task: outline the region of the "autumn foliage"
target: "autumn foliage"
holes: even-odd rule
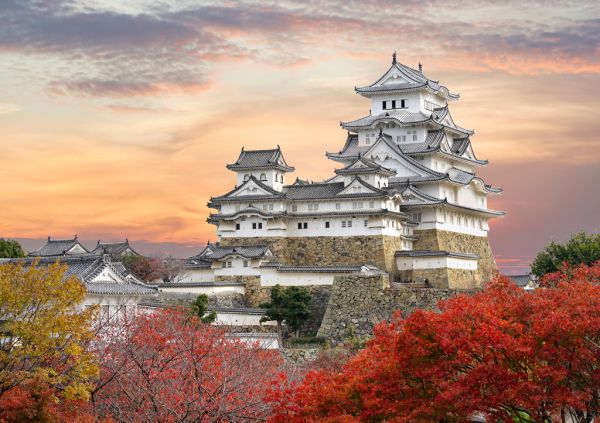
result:
[[[309,373],[304,382],[292,389],[274,391],[273,398],[276,405],[272,422],[336,421],[463,422],[476,413],[486,415],[488,420],[540,422],[566,421],[570,417],[575,417],[574,421],[590,421],[600,413],[600,288],[599,284],[600,263],[548,276],[552,281],[544,288],[529,292],[520,289],[500,275],[481,292],[471,296],[459,295],[440,304],[441,313],[420,310],[404,319],[397,314],[390,323],[381,323],[376,328],[374,338],[367,347],[338,371],[321,370]]]
[[[102,360],[100,381],[93,395],[94,408],[99,416],[113,418],[117,421],[159,421],[164,422],[203,421],[251,421],[264,419],[270,414],[270,407],[263,399],[268,390],[280,385],[279,372],[282,360],[277,351],[263,350],[257,345],[248,345],[238,340],[227,337],[226,333],[217,327],[202,323],[198,318],[183,310],[165,310],[151,316],[140,316],[128,330],[103,347],[99,352]]]
[[[92,328],[92,321],[95,311],[93,307],[83,310],[79,307],[85,295],[85,286],[75,277],[65,277],[66,267],[58,263],[48,266],[25,266],[19,263],[0,264],[0,421],[82,421],[87,418],[81,405],[86,403],[98,373],[96,357],[87,349],[95,334]]]

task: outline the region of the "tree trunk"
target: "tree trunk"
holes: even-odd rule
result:
[[[277,321],[277,333],[279,345],[280,348],[283,348],[283,344],[282,327],[282,323],[281,321]]]

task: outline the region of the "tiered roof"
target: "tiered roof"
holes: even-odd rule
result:
[[[287,165],[279,146],[275,149],[255,150],[248,150],[242,149],[236,162],[226,166],[228,169],[236,171],[254,170],[271,169],[277,169],[286,172],[290,172],[295,170],[294,167]]]
[[[421,65],[419,63],[419,69],[415,69],[396,61],[396,54],[394,52],[391,66],[381,77],[369,86],[354,88],[358,94],[368,97],[377,94],[385,94],[401,92],[413,91],[421,89],[429,91],[439,95],[449,100],[459,99],[459,95],[450,93],[448,89],[437,81],[430,79],[423,74]]]
[[[451,116],[447,105],[443,107],[434,109],[431,114],[426,114],[422,112],[413,112],[402,110],[391,110],[383,112],[379,114],[366,116],[353,121],[340,122],[340,124],[345,130],[353,131],[363,129],[373,128],[376,123],[381,122],[392,122],[400,126],[406,126],[423,125],[427,124],[436,129],[444,128],[451,131],[465,136],[474,134],[473,130],[463,128],[455,124]]]

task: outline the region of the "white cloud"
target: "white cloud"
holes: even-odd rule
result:
[[[22,106],[16,104],[10,103],[0,103],[0,115],[5,114],[14,113],[22,110]]]

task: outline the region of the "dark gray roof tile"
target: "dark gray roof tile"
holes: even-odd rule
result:
[[[63,239],[61,240],[48,238],[47,242],[43,246],[36,250],[29,253],[29,256],[36,257],[41,257],[60,256],[67,255],[69,250],[77,246],[83,249],[86,253],[90,253],[78,240],[76,235],[73,239]]]
[[[281,150],[278,145],[277,149],[260,150],[248,150],[242,149],[236,162],[232,164],[228,164],[226,168],[233,170],[246,170],[269,168],[276,168],[285,171],[294,171],[293,167],[287,165],[283,157]]]

